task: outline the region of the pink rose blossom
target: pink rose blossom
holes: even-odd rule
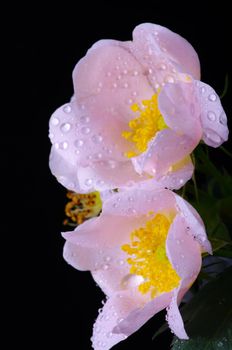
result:
[[[62,233],[66,241],[64,248],[64,257],[68,263],[79,270],[90,270],[94,279],[106,295],[107,299],[94,325],[92,341],[94,350],[109,349],[115,344],[121,341],[136,331],[153,316],[161,310],[167,307],[167,320],[170,328],[180,339],[188,339],[178,307],[181,300],[196,278],[201,268],[201,251],[207,251],[211,254],[211,247],[206,235],[202,220],[193,208],[184,200],[173,192],[163,189],[153,190],[145,184],[140,188],[134,187],[115,194],[104,202],[102,213],[99,217],[91,219],[79,226],[72,232]]]
[[[193,166],[189,156],[202,138],[210,146],[217,147],[228,139],[227,120],[218,96],[211,87],[199,81],[200,77],[200,67],[197,54],[189,43],[177,34],[161,26],[147,23],[137,26],[133,33],[133,41],[123,42],[112,40],[103,40],[96,43],[78,63],[73,71],[74,96],[70,102],[56,110],[50,121],[50,138],[52,142],[50,165],[52,172],[65,187],[80,193],[97,190],[101,191],[125,186],[152,178],[154,182],[172,189],[178,189],[192,176]]]

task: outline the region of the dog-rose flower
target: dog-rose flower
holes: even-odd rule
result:
[[[200,77],[200,66],[197,54],[189,43],[177,34],[162,26],[146,23],[136,27],[133,33],[133,41],[123,42],[112,40],[102,40],[94,44],[84,57],[77,64],[73,73],[74,95],[70,102],[56,110],[50,121],[50,138],[53,145],[50,158],[50,165],[52,172],[65,187],[81,194],[97,190],[101,191],[126,186],[152,178],[154,182],[171,189],[178,189],[192,176],[193,168],[190,155],[201,139],[210,146],[217,147],[228,139],[227,119],[218,96],[210,86],[199,81]]]
[[[148,320],[162,309],[167,308],[167,321],[172,331],[181,339],[188,339],[178,307],[181,300],[196,278],[200,270],[202,261],[201,254],[204,250],[211,253],[211,247],[206,235],[203,223],[196,211],[183,199],[168,189],[153,189],[145,184],[141,187],[134,187],[117,193],[103,202],[103,209],[100,216],[89,220],[77,227],[75,231],[63,233],[66,242],[64,248],[64,257],[68,263],[79,270],[90,270],[94,279],[108,297],[96,320],[93,331],[92,343],[95,350],[108,349],[136,331]]]

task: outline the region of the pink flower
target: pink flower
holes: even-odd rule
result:
[[[122,42],[111,40],[102,40],[93,45],[84,58],[79,61],[73,72],[74,96],[70,102],[55,111],[50,120],[50,137],[53,145],[50,160],[51,171],[64,186],[79,193],[116,188],[125,186],[152,178],[154,182],[172,189],[180,188],[192,175],[193,166],[189,156],[202,138],[210,146],[217,147],[228,139],[227,120],[218,96],[211,87],[197,80],[200,76],[200,67],[198,57],[191,45],[177,34],[161,26],[152,24],[141,24],[133,31],[133,42]]]
[[[102,214],[98,217],[91,219],[79,226],[72,232],[67,232],[63,234],[66,241],[64,248],[64,257],[68,263],[79,270],[90,270],[93,277],[106,295],[107,299],[94,325],[92,341],[95,350],[108,349],[137,330],[148,320],[162,309],[167,308],[167,320],[171,329],[180,339],[188,339],[178,307],[181,300],[196,278],[201,268],[201,251],[207,251],[211,254],[211,247],[206,235],[202,220],[193,208],[182,198],[170,191],[165,189],[153,190],[145,185],[141,188],[133,188],[117,193],[104,202]]]

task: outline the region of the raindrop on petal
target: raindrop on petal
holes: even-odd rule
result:
[[[55,126],[57,126],[59,123],[59,119],[55,117],[54,116],[51,120],[51,124]]]
[[[209,111],[207,115],[207,118],[211,121],[215,121],[216,120],[216,116],[214,112],[210,111]]]
[[[213,93],[209,95],[208,99],[213,102],[215,102],[217,98],[217,96]]]
[[[89,178],[85,180],[85,185],[90,186],[92,185],[93,181],[93,180]]]
[[[89,134],[90,130],[91,129],[87,127],[83,127],[81,130],[82,133],[86,135]]]
[[[60,126],[61,132],[65,133],[69,132],[71,128],[71,124],[69,123],[64,123]]]
[[[65,107],[64,105],[63,111],[66,113],[70,113],[72,109],[70,105],[66,105]]]

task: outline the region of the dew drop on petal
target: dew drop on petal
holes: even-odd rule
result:
[[[54,145],[55,149],[59,149],[59,143],[57,141]]]
[[[84,134],[86,135],[89,134],[90,130],[90,128],[86,127],[82,127],[81,131],[83,135]]]
[[[135,209],[133,208],[128,208],[127,210],[127,214],[136,214],[137,213]]]
[[[122,318],[118,318],[117,320],[117,324],[121,323],[121,322],[125,320]]]
[[[85,185],[87,186],[91,186],[93,182],[93,180],[89,178],[85,180]]]
[[[103,270],[108,270],[109,269],[109,265],[108,264],[104,264],[103,266]]]
[[[59,148],[65,150],[68,148],[68,143],[69,142],[66,141],[62,142],[59,144]]]
[[[88,123],[90,120],[91,119],[87,116],[81,116],[80,118],[80,122],[83,124]]]
[[[224,112],[222,112],[219,118],[220,123],[223,125],[227,125],[227,118]]]
[[[74,142],[75,147],[78,147],[76,148],[82,147],[84,143],[83,140],[79,139]]]
[[[65,133],[69,132],[71,128],[71,124],[69,123],[64,123],[60,126],[61,132]]]
[[[217,96],[213,93],[209,95],[208,99],[213,102],[215,102],[217,98]]]
[[[111,332],[109,332],[105,335],[109,338],[111,338],[113,335],[113,333]]]
[[[92,139],[93,142],[97,144],[102,142],[103,138],[101,135],[93,135],[91,139]]]
[[[66,105],[65,107],[64,105],[63,111],[66,113],[70,113],[72,109],[70,105]]]
[[[203,95],[205,92],[205,88],[203,87],[201,87],[200,90]]]
[[[104,181],[102,180],[98,180],[96,184],[99,186],[103,186],[104,185]]]
[[[210,111],[209,111],[207,115],[207,118],[211,121],[215,121],[216,120],[216,116],[214,112]]]
[[[55,126],[57,126],[59,123],[59,119],[55,117],[53,117],[51,121],[51,124]]]
[[[137,76],[138,75],[138,71],[135,70],[133,73],[134,76]]]

